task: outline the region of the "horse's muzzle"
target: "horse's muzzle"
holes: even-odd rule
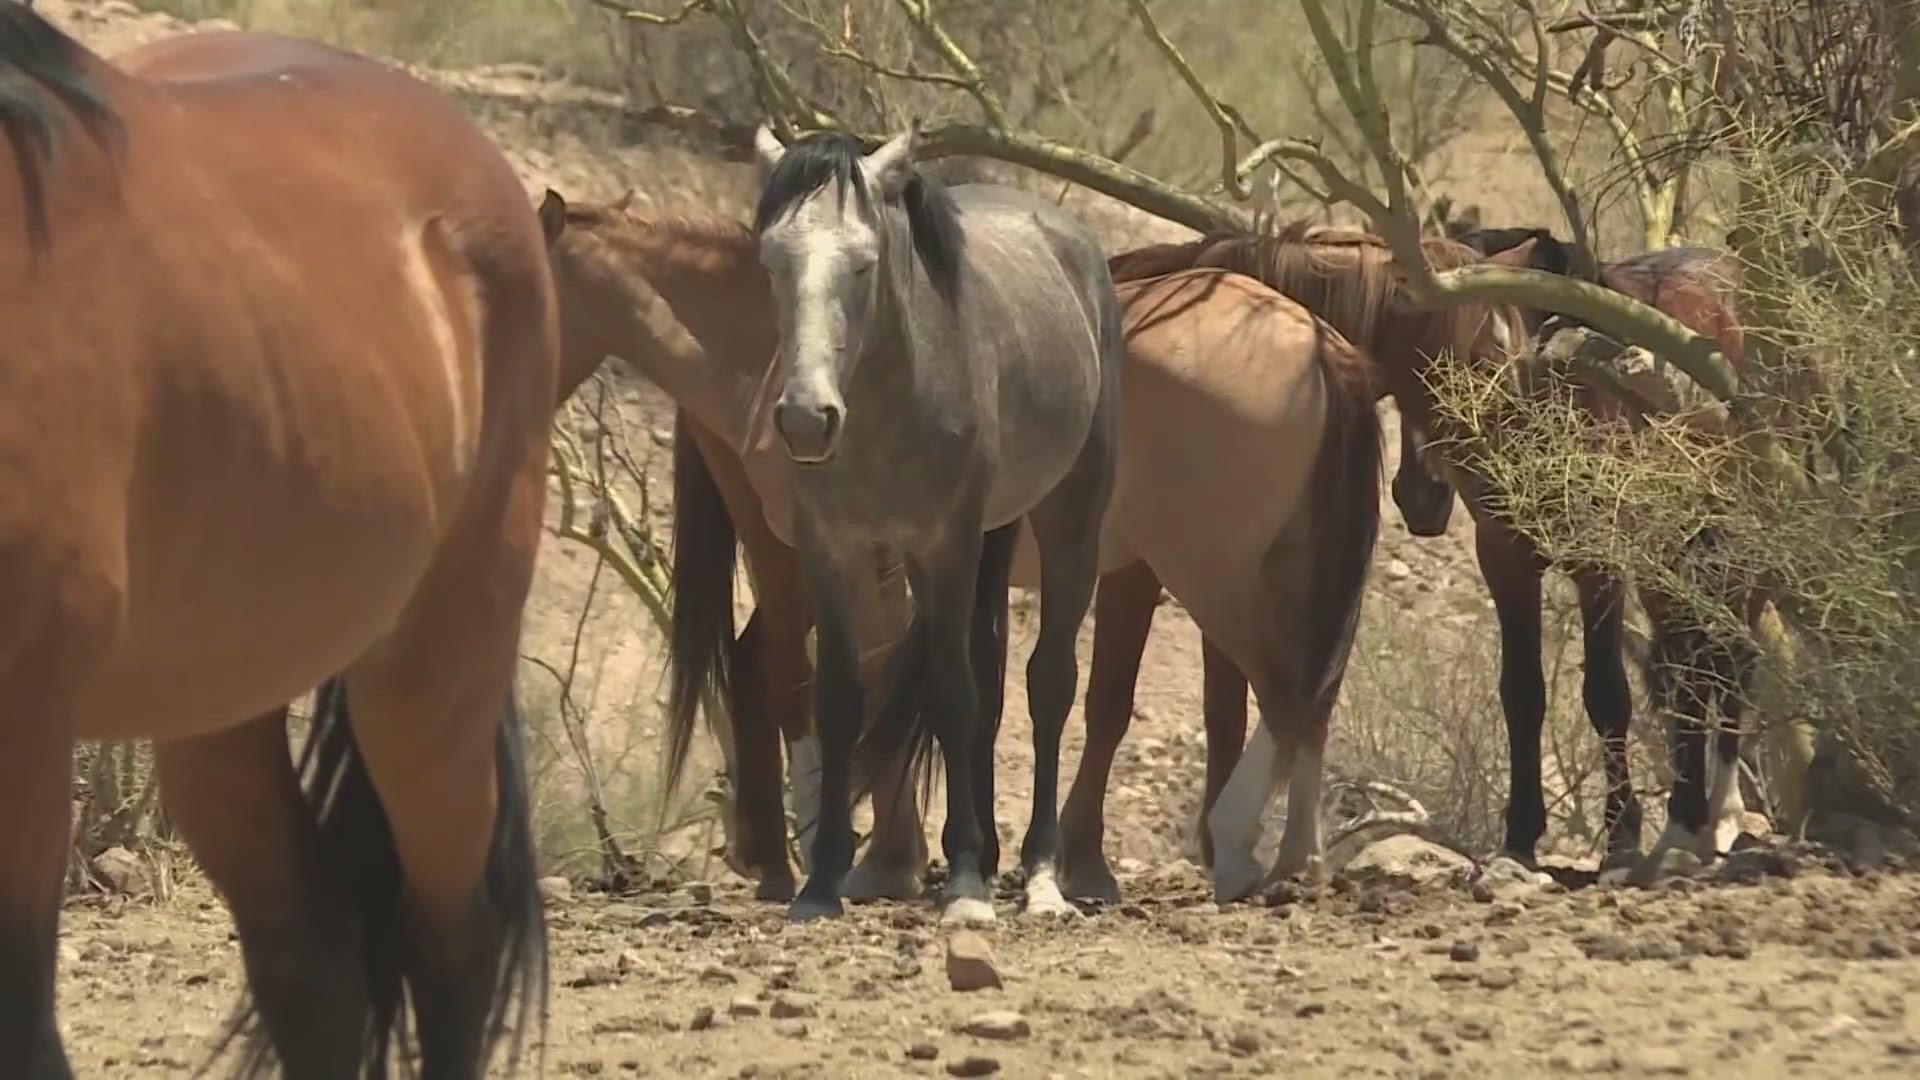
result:
[[[832,458],[844,426],[844,408],[836,402],[800,403],[784,397],[774,405],[773,422],[792,460],[802,465],[823,465]]]

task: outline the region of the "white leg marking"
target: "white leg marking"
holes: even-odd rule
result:
[[[817,738],[811,734],[791,742],[788,754],[788,773],[791,786],[792,812],[796,821],[795,838],[800,855],[801,873],[807,873],[819,818],[821,802],[821,755]]]
[[[1207,819],[1213,843],[1213,875],[1217,902],[1225,903],[1243,898],[1256,888],[1263,872],[1253,853],[1260,836],[1264,811],[1275,790],[1275,768],[1279,754],[1276,742],[1263,717]]]
[[[1739,789],[1739,763],[1737,759],[1722,766],[1716,753],[1710,757],[1709,767],[1712,778],[1708,794],[1707,817],[1708,827],[1694,851],[1703,861],[1712,861],[1720,852],[1729,851],[1739,835],[1745,808]]]
[[[1286,822],[1270,880],[1276,881],[1318,868],[1325,854],[1320,816],[1323,793],[1324,757],[1322,750],[1309,746],[1299,746],[1294,753],[1288,788],[1288,809]]]
[[[1026,914],[1038,916],[1078,916],[1079,910],[1066,900],[1058,885],[1054,868],[1050,866],[1044,866],[1035,870],[1028,879],[1025,886]]]
[[[968,897],[960,897],[949,901],[941,916],[940,922],[947,926],[964,925],[982,926],[995,924],[996,916],[993,906],[989,901]]]

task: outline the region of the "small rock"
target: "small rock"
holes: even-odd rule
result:
[[[1242,1056],[1257,1054],[1262,1047],[1263,1041],[1259,1032],[1251,1028],[1241,1027],[1234,1030],[1228,1038],[1228,1047],[1233,1052]]]
[[[736,975],[726,968],[716,964],[709,964],[701,969],[697,977],[701,983],[712,985],[729,985],[738,981]]]
[[[776,1021],[772,1026],[775,1033],[784,1037],[798,1039],[806,1037],[809,1032],[808,1025],[801,1019],[788,1018]]]
[[[738,1018],[757,1017],[762,1014],[762,1006],[756,999],[750,996],[735,997],[729,1004],[728,1009],[729,1015]]]
[[[1402,581],[1412,577],[1412,569],[1407,563],[1396,558],[1389,560],[1385,570],[1385,576],[1391,581]]]
[[[1008,1041],[1022,1039],[1031,1034],[1031,1028],[1028,1022],[1021,1014],[1008,1010],[997,1010],[976,1015],[963,1021],[956,1028],[962,1033],[996,1041]]]
[[[646,966],[646,958],[636,949],[626,949],[621,952],[618,959],[617,967],[619,972],[624,975],[636,972]]]
[[[1317,1002],[1308,1002],[1296,1007],[1294,1015],[1298,1018],[1305,1019],[1325,1014],[1328,1008],[1325,1004]]]
[[[571,899],[573,894],[572,883],[565,876],[550,876],[539,879],[537,886],[543,898],[549,902],[565,901]]]
[[[150,895],[153,891],[152,879],[143,860],[123,847],[115,846],[102,851],[91,860],[90,865],[93,872],[112,892],[124,896],[134,897]]]
[[[775,1019],[804,1018],[815,1016],[817,1011],[815,1003],[810,995],[796,992],[780,992],[773,997],[768,1012],[769,1016]]]
[[[1513,969],[1495,968],[1481,972],[1479,979],[1480,983],[1485,989],[1500,990],[1510,988],[1517,983],[1517,974]]]
[[[949,1062],[945,1069],[948,1075],[955,1077],[981,1077],[993,1075],[999,1072],[1001,1067],[997,1059],[985,1055],[969,1054]]]
[[[569,988],[588,988],[612,985],[617,985],[623,977],[612,965],[595,964],[588,966],[566,983]]]
[[[939,1056],[939,1048],[931,1042],[922,1041],[911,1044],[906,1048],[905,1053],[908,1058],[917,1061],[933,1061]]]
[[[1003,984],[986,939],[977,932],[964,930],[955,933],[948,939],[946,950],[946,971],[950,988],[961,993],[990,988],[1001,988]]]
[[[652,929],[668,925],[672,922],[672,917],[666,912],[658,909],[648,911],[639,916],[635,922],[636,926],[641,929]]]
[[[1400,890],[1438,884],[1447,884],[1464,881],[1471,872],[1474,863],[1465,855],[1418,836],[1410,834],[1398,834],[1374,841],[1358,852],[1344,867],[1344,873],[1352,878],[1377,882]]]
[[[710,1006],[703,1006],[695,1010],[687,1025],[687,1031],[696,1032],[709,1030],[715,1026],[716,1013],[714,1008]]]
[[[1448,953],[1449,959],[1458,962],[1470,962],[1475,961],[1479,958],[1480,950],[1476,943],[1466,940],[1456,940],[1449,949]]]

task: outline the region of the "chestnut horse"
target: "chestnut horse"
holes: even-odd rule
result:
[[[0,5],[0,121],[8,132],[0,176],[0,321],[7,339],[0,449],[7,483],[5,679],[10,703],[0,741],[0,1072],[36,1080],[72,1076],[55,1018],[56,939],[69,837],[71,758],[77,739],[152,739],[164,805],[234,915],[251,997],[229,1035],[247,1033],[243,1073],[322,1078],[385,1075],[392,1043],[414,1042],[427,1077],[480,1078],[509,1026],[513,1059],[545,1004],[545,935],[513,689],[521,614],[541,533],[558,327],[538,222],[509,163],[450,99],[394,68],[330,47],[271,35],[222,32],[177,36],[104,60],[21,4]],[[321,686],[298,768],[289,753],[287,704]]]
[[[1120,283],[1130,338],[1124,381],[1144,389],[1122,397],[1120,478],[1105,532],[1087,707],[1099,737],[1126,729],[1137,662],[1118,680],[1105,672],[1112,658],[1141,646],[1112,638],[1106,613],[1115,596],[1157,596],[1162,577],[1233,663],[1254,672],[1280,745],[1302,745],[1287,862],[1310,862],[1317,853],[1318,750],[1344,665],[1377,517],[1378,431],[1365,358],[1303,310],[1242,276],[1211,270]],[[749,235],[741,225],[642,217],[617,207],[569,206],[549,192],[545,206],[562,300],[569,365],[588,369],[612,351],[653,372],[690,417],[722,430],[740,431],[755,378],[764,372],[774,317]],[[676,453],[676,619],[703,620],[710,633],[731,637],[732,523],[754,536],[784,494],[737,453],[683,439]],[[1101,847],[1099,814],[1111,752],[1084,759],[1063,817],[1063,891],[1071,897],[1118,898]],[[925,858],[911,799],[884,800],[876,789],[876,850],[886,861],[874,895],[909,895]],[[763,587],[783,560],[779,545],[749,543],[758,603],[753,618],[791,633],[785,677],[803,676],[805,621],[786,608],[791,591]],[[777,752],[749,755],[748,742],[773,743],[774,717],[735,712],[742,790],[770,789],[778,811],[778,771],[745,776],[749,763],[777,761]],[[784,823],[772,815],[751,825],[761,852],[778,852]],[[1026,587],[1037,582],[1030,540],[1018,545],[1011,580]],[[1208,805],[1231,769],[1238,741],[1209,765]],[[731,666],[736,706],[749,682],[766,683],[765,668]],[[762,894],[792,881],[782,853],[761,875]],[[676,655],[677,676],[721,650]],[[668,302],[679,323],[660,326],[655,294]],[[1251,868],[1251,830],[1235,822],[1233,836],[1250,838],[1238,865]],[[687,576],[685,559],[724,562]],[[727,526],[725,533],[692,534],[692,522]],[[693,721],[690,708],[674,718],[683,733]],[[702,681],[714,674],[711,663],[692,672]],[[681,330],[707,349],[688,348]]]

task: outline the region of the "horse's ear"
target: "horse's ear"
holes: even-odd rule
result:
[[[754,135],[754,145],[757,158],[762,168],[770,172],[786,153],[786,147],[768,125],[762,123],[757,128]]]
[[[913,174],[913,159],[920,136],[920,122],[915,118],[905,131],[891,139],[865,158],[868,173],[883,197],[890,199],[900,194]]]
[[[1486,262],[1514,267],[1527,268],[1531,267],[1533,254],[1538,241],[1538,237],[1531,237],[1521,243],[1486,258]]]
[[[559,238],[565,227],[566,204],[564,198],[555,190],[547,188],[538,210],[538,215],[546,243],[550,246]]]
[[[611,204],[611,208],[617,212],[626,213],[630,207],[637,194],[636,189],[628,187],[620,197]]]

